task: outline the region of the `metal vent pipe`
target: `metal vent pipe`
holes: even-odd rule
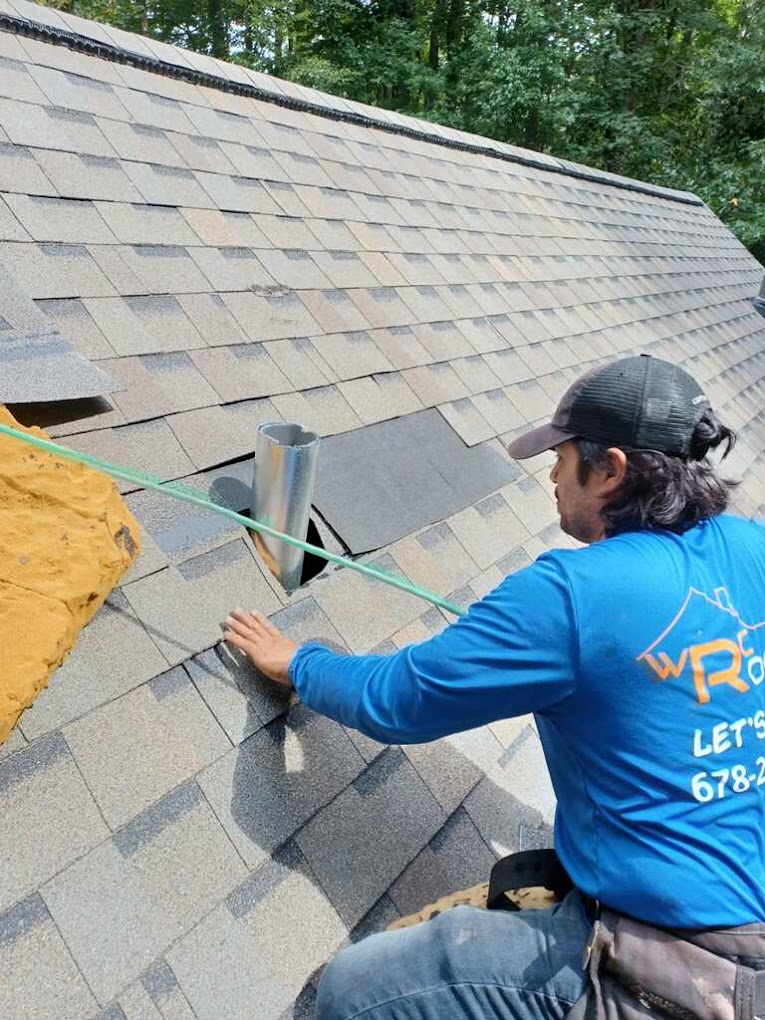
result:
[[[252,516],[257,520],[300,540],[306,540],[320,443],[320,436],[295,423],[274,422],[261,424],[257,429],[252,494]],[[300,586],[304,552],[270,537],[255,534],[255,542],[260,554],[288,593]]]

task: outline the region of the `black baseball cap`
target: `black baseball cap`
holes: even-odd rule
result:
[[[688,456],[695,427],[710,402],[693,377],[677,365],[646,355],[620,359],[592,369],[573,383],[561,400],[550,423],[534,429],[509,444],[508,451],[516,460],[532,457],[572,438],[582,438],[611,446],[653,450],[676,456]]]

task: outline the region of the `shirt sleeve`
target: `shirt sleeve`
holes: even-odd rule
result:
[[[302,701],[313,709],[384,743],[414,743],[425,742],[504,718],[541,710],[571,695],[576,685],[578,650],[574,608],[567,578],[552,554],[545,554],[529,567],[506,578],[497,588],[470,608],[468,614],[428,641],[407,647],[392,655],[341,655],[313,643],[301,647],[290,664],[290,678]]]

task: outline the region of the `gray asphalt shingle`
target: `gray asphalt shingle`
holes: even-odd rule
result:
[[[135,979],[158,955],[212,909],[246,874],[245,868],[196,785],[192,782],[167,795],[105,842],[67,868],[43,887],[44,900],[90,988],[102,1005]],[[104,924],[105,918],[112,918],[118,923]]]
[[[61,870],[108,836],[108,830],[61,734],[55,732],[0,763],[0,801],[4,822],[0,836],[0,911],[10,906]]]
[[[529,421],[545,420],[568,384],[598,358],[639,351],[684,359],[742,435],[731,467],[743,476],[742,507],[760,513],[765,497],[760,394],[763,324],[746,300],[762,283],[762,271],[710,211],[667,194],[634,191],[538,154],[547,169],[496,160],[491,150],[528,160],[528,153],[322,93],[44,7],[13,0],[13,13],[176,66],[172,75],[92,55],[75,39],[67,46],[0,31],[0,265],[19,285],[3,287],[0,315],[17,332],[60,335],[126,387],[107,400],[40,408],[70,445],[175,479],[237,510],[249,508],[255,430],[264,419],[292,418],[324,434],[312,520],[329,550],[375,551],[373,564],[468,606],[548,547],[572,545],[560,532],[543,457],[519,472],[504,447]],[[144,551],[0,752],[0,798],[6,818],[0,879],[0,958],[0,1014],[108,1020],[306,1020],[314,1004],[314,972],[347,937],[359,938],[437,896],[486,877],[495,853],[549,842],[552,803],[530,719],[508,720],[437,743],[394,750],[308,712],[221,643],[221,621],[234,605],[263,610],[297,642],[318,638],[344,650],[389,654],[440,632],[452,616],[352,571],[331,568],[289,597],[269,575],[241,525],[150,491],[126,497],[142,529]],[[182,69],[223,76],[236,85],[229,91],[186,81]],[[341,119],[347,110],[392,127],[384,132]],[[251,83],[279,102],[252,99],[237,87]],[[307,98],[330,116],[298,108]]]
[[[170,354],[157,354],[104,360],[99,367],[113,376],[122,388],[113,397],[114,402],[124,414],[126,421],[137,421],[218,403],[218,395],[202,373],[198,370],[189,354],[181,352]]]
[[[259,565],[242,540],[237,540],[226,545],[187,560],[176,567],[172,566],[126,585],[124,591],[133,609],[144,623],[169,665],[175,665],[218,642],[223,622],[233,606],[240,605],[257,607],[267,615],[279,609],[279,603]]]
[[[230,743],[199,695],[184,669],[179,666],[67,726],[64,733],[71,752],[103,816],[112,829],[118,828],[229,749]]]
[[[229,836],[250,869],[258,866],[324,805],[337,796],[365,767],[366,763],[339,725],[298,705],[292,708],[287,716],[257,731],[202,773],[199,779],[202,790]]]
[[[78,1020],[83,1016],[92,1016],[99,1006],[37,892],[0,915],[0,964],[4,978],[0,986],[0,1010],[5,1017],[40,1016],[54,1016],[63,1020]]]
[[[250,1020],[254,1015],[265,1020],[278,1020],[319,965],[334,952],[347,935],[346,927],[314,879],[298,850],[292,846],[250,878],[166,955],[198,1020],[219,1020],[221,1013],[231,1020]]]
[[[22,243],[4,243],[0,252],[0,263],[18,280],[22,280],[25,293],[32,299],[80,298],[115,295],[115,289],[101,271],[84,246],[53,243],[36,244]]]
[[[122,592],[114,591],[81,635],[66,662],[56,670],[47,686],[23,717],[21,725],[27,738],[33,739],[97,708],[157,675],[166,668],[166,663],[149,634],[136,617]]]

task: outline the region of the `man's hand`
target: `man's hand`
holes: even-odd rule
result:
[[[249,613],[236,608],[225,620],[224,640],[232,646],[242,651],[258,670],[271,679],[287,687],[292,687],[288,674],[289,665],[299,646],[283,634],[262,614],[257,611]]]

